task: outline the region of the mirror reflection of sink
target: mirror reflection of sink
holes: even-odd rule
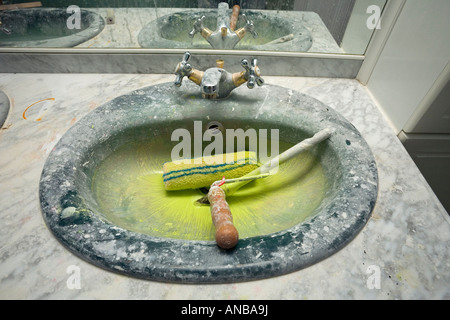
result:
[[[40,179],[40,198],[44,219],[59,241],[77,255],[100,267],[131,276],[153,280],[188,283],[234,282],[271,277],[298,270],[325,259],[348,244],[364,226],[369,218],[376,201],[378,181],[375,161],[366,142],[350,123],[331,108],[311,97],[282,87],[267,85],[250,90],[244,86],[235,89],[228,98],[221,100],[203,100],[197,85],[186,81],[179,89],[168,83],[143,88],[119,97],[92,111],[67,131],[49,155]],[[175,129],[184,129],[194,138],[196,133],[194,120],[201,123],[200,137],[205,130],[252,129],[258,133],[258,151],[266,144],[269,154],[275,139],[271,130],[278,129],[279,153],[328,126],[335,130],[331,137],[314,148],[280,165],[279,172],[273,176],[249,183],[227,199],[240,235],[238,245],[232,250],[223,250],[216,245],[209,206],[197,206],[194,201],[203,195],[202,190],[165,191],[162,176],[162,163],[171,160],[171,150],[181,141],[171,138]],[[215,139],[210,138],[202,141],[202,151]]]
[[[8,116],[10,108],[10,102],[8,97],[5,93],[0,90],[0,128],[3,126]]]
[[[80,14],[80,28],[77,26],[71,30],[67,25],[67,20],[74,14],[66,12],[66,9],[48,8],[27,8],[25,9],[12,10],[0,12],[0,20],[6,32],[0,32],[0,47],[73,47],[90,39],[98,34],[103,30],[105,23],[101,16],[93,12],[81,9]]]
[[[275,11],[267,11],[267,12],[248,10],[241,10],[241,14],[244,14],[249,20],[253,21],[255,30],[258,35],[255,39],[250,33],[246,34],[243,39],[233,48],[239,50],[268,50],[291,51],[307,51],[311,48],[313,39],[310,31],[299,22],[280,18]],[[200,34],[196,34],[193,38],[189,38],[189,33],[192,29],[195,21],[205,15],[204,26],[216,31],[218,9],[205,9],[185,11],[163,16],[147,24],[140,32],[138,36],[138,41],[141,47],[146,48],[211,48],[211,46]],[[244,26],[245,22],[240,14],[236,27],[236,30]]]

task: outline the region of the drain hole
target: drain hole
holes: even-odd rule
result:
[[[216,121],[210,121],[206,126],[206,133],[210,135],[211,136],[219,134],[219,133],[223,133],[224,129],[224,127],[220,122]]]
[[[208,195],[209,189],[210,188],[202,187],[204,188],[200,188],[199,191],[206,195],[207,193]]]

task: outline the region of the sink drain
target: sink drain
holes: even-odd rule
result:
[[[224,127],[220,122],[216,121],[210,121],[206,126],[206,132],[204,132],[208,135],[213,136],[223,133],[224,133]]]

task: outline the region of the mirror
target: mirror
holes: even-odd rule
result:
[[[179,49],[212,49],[347,54],[364,54],[370,39],[375,29],[380,27],[380,17],[387,0],[246,0],[236,1],[204,0],[119,0],[112,1],[96,0],[74,0],[69,2],[57,0],[28,1],[0,0],[0,49],[5,48],[89,48],[114,49],[118,48]]]

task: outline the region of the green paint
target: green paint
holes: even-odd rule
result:
[[[109,221],[125,229],[158,237],[192,240],[214,240],[214,230],[211,219],[209,206],[197,206],[194,202],[204,194],[200,190],[165,191],[162,176],[162,164],[170,159],[171,146],[160,137],[150,141],[130,143],[118,149],[101,163],[97,169],[93,179],[92,187],[101,212]],[[314,154],[306,152],[281,165],[277,174],[269,177],[251,182],[227,199],[233,215],[234,222],[242,238],[274,233],[296,225],[311,215],[323,199],[326,188],[326,180],[320,164]],[[280,153],[293,145],[280,142]]]

